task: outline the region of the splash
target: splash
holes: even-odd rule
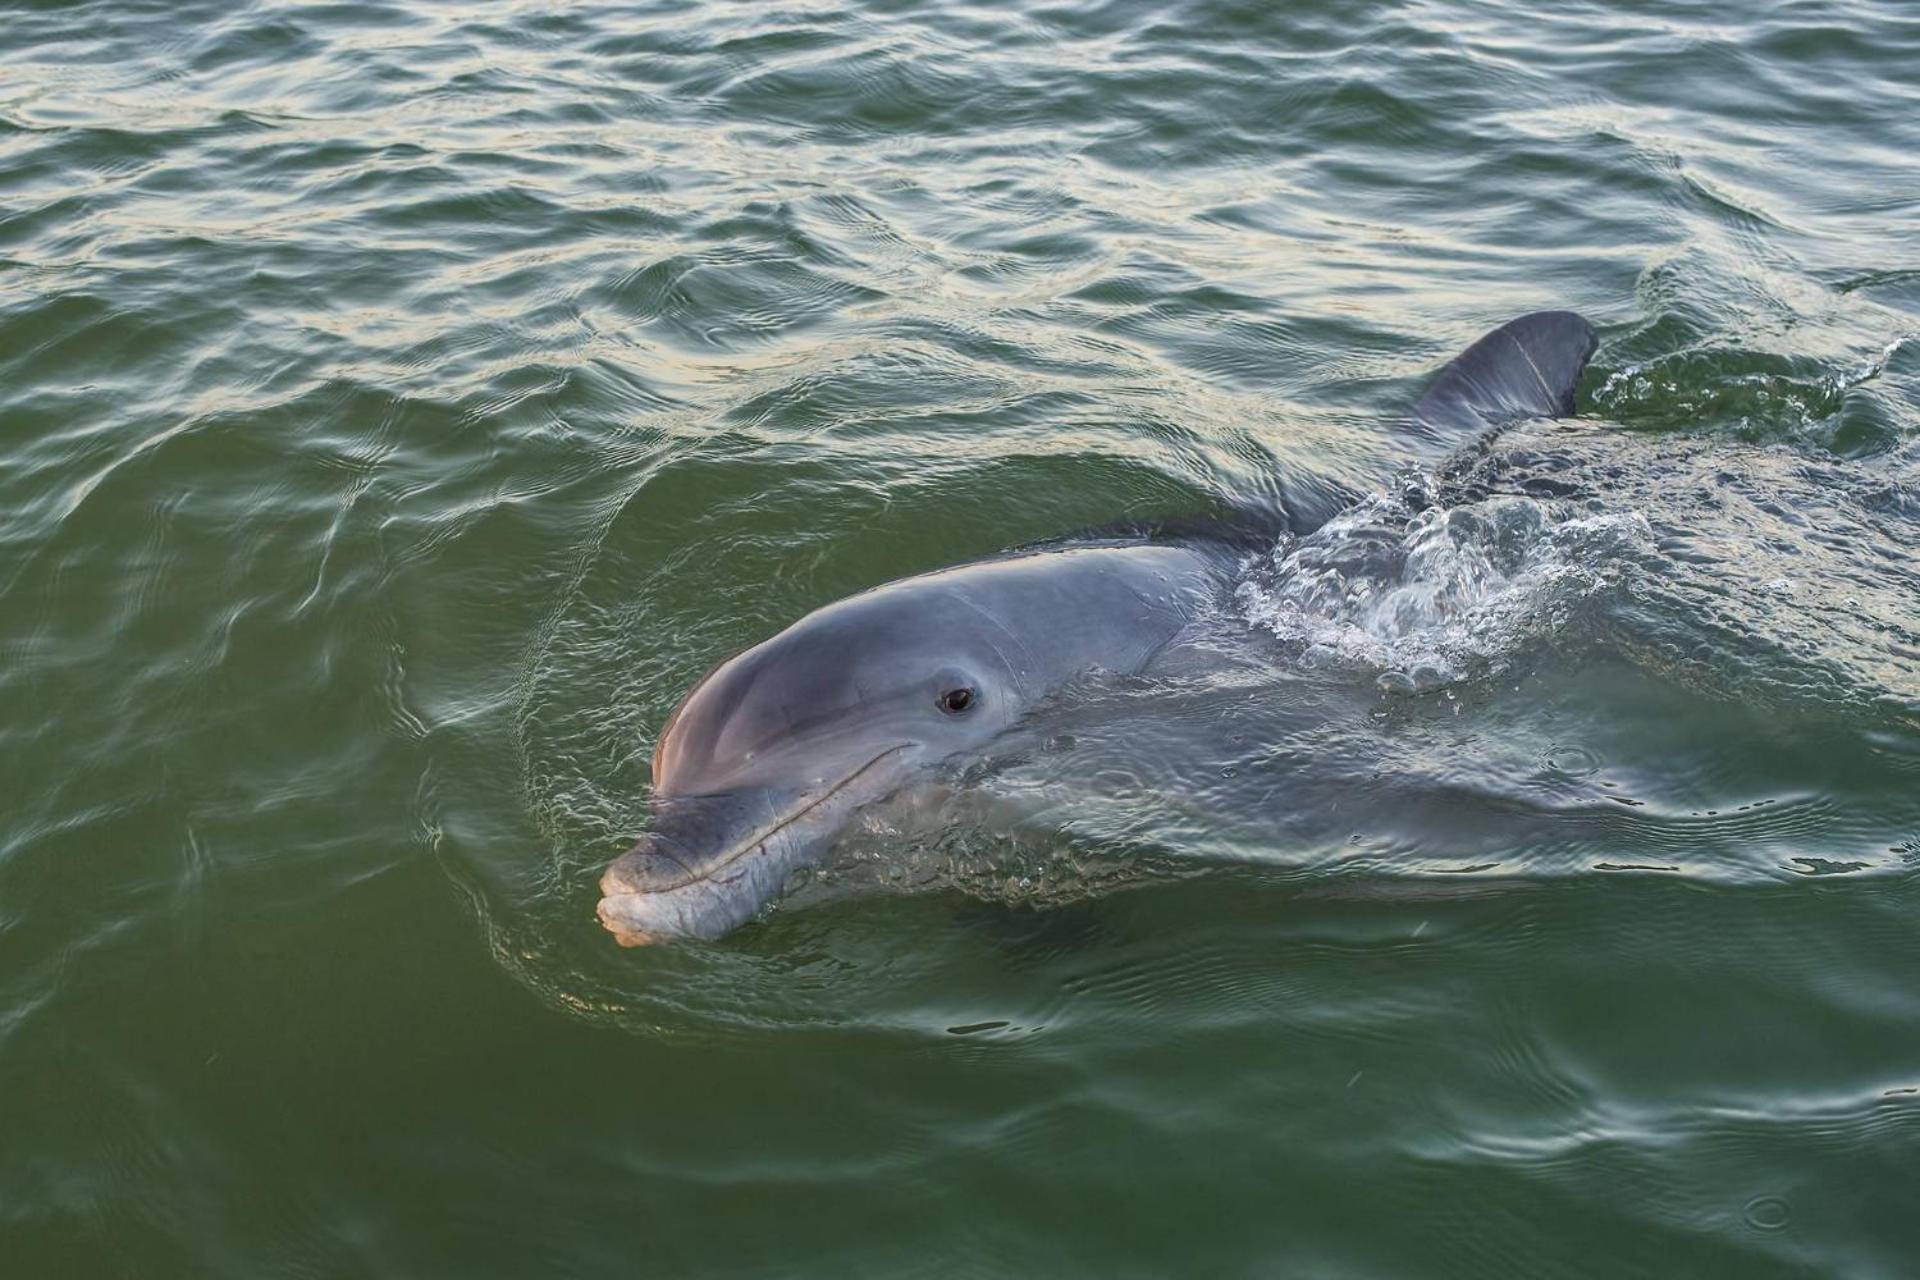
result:
[[[1616,588],[1652,548],[1653,530],[1638,512],[1596,513],[1563,501],[1501,495],[1449,506],[1435,500],[1430,479],[1417,475],[1398,491],[1374,495],[1304,538],[1289,539],[1252,565],[1236,593],[1243,616],[1299,649],[1302,664],[1376,673],[1380,686],[1391,691],[1423,691],[1499,669],[1532,640],[1564,632],[1586,604]]]

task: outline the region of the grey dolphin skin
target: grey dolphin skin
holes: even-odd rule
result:
[[[1100,541],[1013,554],[891,582],[822,608],[717,667],[688,693],[661,732],[652,763],[651,830],[601,878],[598,918],[623,946],[720,936],[741,925],[775,897],[795,870],[822,861],[855,813],[957,764],[985,757],[1040,702],[1088,674],[1145,675],[1191,668],[1196,627],[1230,600],[1245,544],[1222,534]],[[1512,421],[1569,415],[1575,384],[1598,343],[1591,325],[1571,312],[1542,312],[1520,317],[1486,335],[1441,370],[1403,428],[1418,455],[1436,458]]]

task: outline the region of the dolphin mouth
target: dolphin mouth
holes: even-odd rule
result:
[[[758,810],[768,817],[736,835],[743,823],[721,822],[725,839],[694,841],[671,820],[641,838],[633,848],[608,866],[600,879],[596,917],[622,947],[644,946],[689,937],[715,939],[744,922],[780,891],[791,871],[810,859],[807,855],[824,848],[832,832],[819,832],[814,840],[799,839],[795,829],[886,760],[914,744],[900,742],[881,751],[827,789],[802,795],[782,810],[765,790],[702,799],[730,811]],[[695,844],[718,844],[718,853],[700,856]]]
[[[719,936],[725,929],[701,930],[693,926],[709,913],[709,904],[680,890],[661,891],[621,893],[604,895],[596,906],[596,917],[618,945],[629,948],[650,945],[688,937]]]

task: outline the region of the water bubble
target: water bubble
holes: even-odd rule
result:
[[[1415,682],[1411,676],[1404,672],[1396,670],[1390,670],[1381,673],[1376,680],[1376,685],[1382,692],[1390,694],[1410,694],[1416,690]]]
[[[1758,1230],[1775,1231],[1785,1228],[1790,1220],[1790,1209],[1786,1199],[1772,1195],[1762,1195],[1749,1201],[1745,1207],[1744,1217],[1748,1225]]]
[[[1568,778],[1578,780],[1590,777],[1599,770],[1599,759],[1593,751],[1576,744],[1555,744],[1549,750],[1545,763],[1547,768]]]

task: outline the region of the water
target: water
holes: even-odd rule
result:
[[[1371,5],[4,5],[0,19],[0,1274],[85,1275],[1898,1275],[1920,1255],[1909,1190],[1920,1176],[1920,571],[1920,25],[1900,3],[1533,8]],[[640,825],[652,735],[690,680],[811,607],[877,581],[1114,521],[1348,492],[1371,496],[1330,529],[1250,558],[1237,622],[1277,657],[1203,684],[1089,689],[1022,752],[868,828],[769,917],[718,945],[618,953],[592,919],[594,872]],[[1580,309],[1604,329],[1575,432],[1533,427],[1432,475],[1408,475],[1390,426],[1434,367],[1493,322],[1547,305]]]

